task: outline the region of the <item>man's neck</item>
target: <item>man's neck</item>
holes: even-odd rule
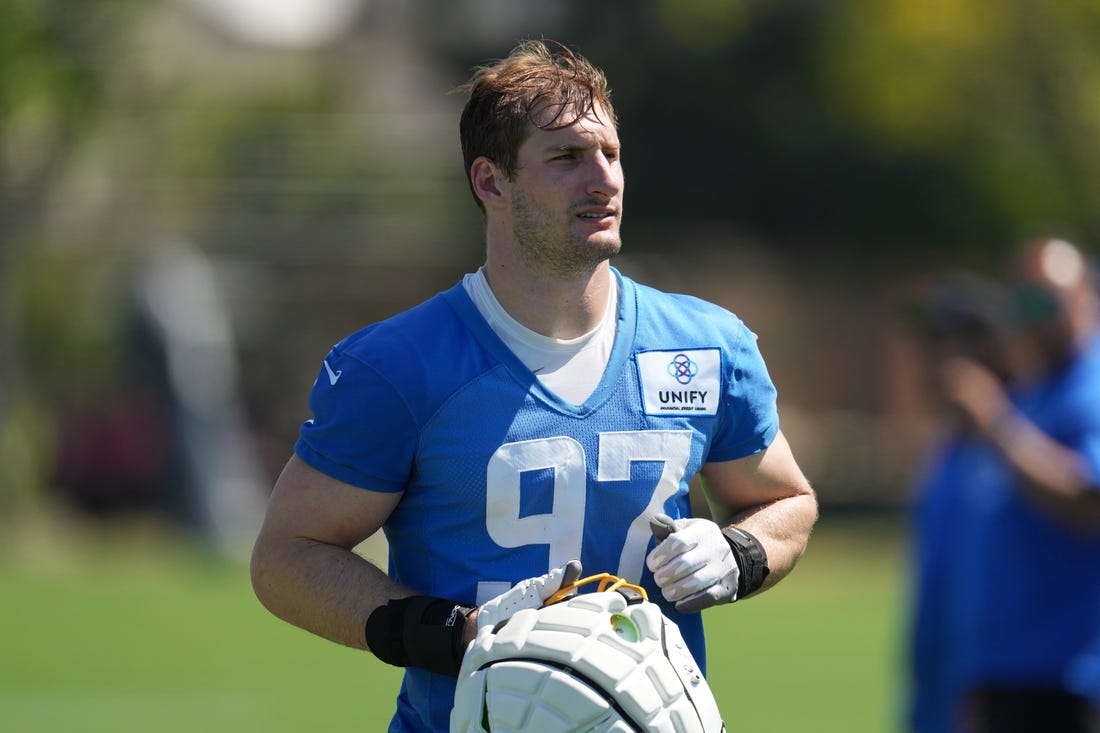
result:
[[[497,300],[510,316],[531,330],[546,336],[562,339],[577,338],[595,329],[605,315],[613,277],[608,262],[600,263],[591,271],[570,278],[554,277],[532,272],[518,263],[495,261],[490,258],[484,265],[485,276]]]

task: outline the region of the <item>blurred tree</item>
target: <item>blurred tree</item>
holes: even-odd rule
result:
[[[688,3],[607,1],[597,8],[576,1],[565,36],[606,67],[613,82],[630,169],[646,173],[631,177],[630,225],[650,233],[683,218],[741,229],[792,251],[827,245],[833,251],[967,251],[988,258],[1035,230],[1054,231],[1089,242],[1100,239],[1100,216],[1094,204],[1100,179],[1100,31],[1100,5],[1093,0],[984,2],[980,0],[843,0],[812,4],[799,0],[693,0]]]
[[[19,281],[21,258],[40,242],[41,222],[75,149],[83,142],[103,108],[107,94],[104,81],[118,39],[128,31],[133,3],[126,0],[74,5],[60,0],[0,0],[0,129],[0,501],[33,480],[36,445],[43,434],[33,428],[37,412],[33,408],[22,356],[23,307],[20,298],[26,292]]]
[[[744,33],[749,19],[749,4],[743,0],[716,2],[712,0],[657,0],[653,9],[661,26],[665,28],[670,37],[678,40],[681,45],[706,51],[714,51],[728,46]]]
[[[943,212],[942,234],[949,240],[969,232],[965,221],[977,213],[990,221],[988,234],[1012,236],[1048,228],[1094,241],[1100,237],[1100,212],[1095,205],[1100,188],[1100,6],[1092,0],[1039,3],[1023,0],[991,4],[978,0],[927,3],[920,0],[849,0],[822,18],[824,80],[837,118],[882,149],[942,161],[946,181],[962,181],[971,194]]]
[[[19,461],[0,460],[0,491],[42,483],[32,464],[48,459],[51,409],[107,397],[125,375],[126,312],[145,249],[167,237],[187,237],[212,257],[235,320],[251,326],[241,347],[250,376],[248,401],[266,427],[279,422],[283,380],[308,381],[320,355],[339,336],[425,288],[418,272],[449,268],[481,247],[476,227],[455,227],[456,211],[468,209],[458,152],[438,125],[448,83],[433,83],[431,97],[421,95],[423,63],[390,25],[361,25],[328,46],[290,51],[241,43],[223,34],[187,4],[110,2],[72,8],[58,2],[0,1],[0,205],[0,458],[18,452]],[[280,338],[289,321],[306,341]]]
[[[948,256],[990,260],[1021,236],[1043,229],[1093,244],[1100,236],[1100,17],[1097,0],[983,2],[979,0],[683,0],[517,3],[501,0],[366,3],[360,18],[326,46],[288,51],[243,43],[186,2],[115,0],[75,4],[57,0],[0,0],[0,472],[27,474],[28,445],[42,443],[28,401],[46,403],[66,389],[95,391],[111,374],[119,323],[113,315],[141,250],[165,235],[188,238],[212,257],[240,332],[251,407],[265,425],[294,426],[302,411],[297,391],[289,408],[283,385],[312,379],[320,351],[351,328],[400,308],[477,261],[481,246],[478,214],[468,198],[455,132],[461,98],[445,94],[489,55],[502,55],[516,38],[550,35],[577,47],[607,70],[621,117],[630,189],[626,226],[633,251],[662,250],[687,260],[687,246],[705,235],[725,243],[745,233],[774,253],[813,263],[814,282],[866,268],[870,259]],[[281,461],[288,436],[275,440]]]

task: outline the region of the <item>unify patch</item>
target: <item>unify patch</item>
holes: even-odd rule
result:
[[[718,348],[642,352],[638,354],[638,365],[645,413],[649,415],[685,415],[712,416],[717,413],[721,391],[721,355]]]

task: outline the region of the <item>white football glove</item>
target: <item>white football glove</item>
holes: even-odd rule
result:
[[[729,544],[718,525],[710,520],[695,518],[674,520],[660,513],[650,522],[659,543],[647,556],[646,563],[666,600],[674,602],[677,610],[684,613],[695,612],[711,606],[736,601],[740,571]]]
[[[478,610],[476,618],[478,632],[485,628],[490,628],[507,619],[520,610],[540,608],[544,602],[560,589],[573,583],[580,577],[582,566],[578,559],[570,561],[542,576],[527,579],[519,582],[509,590],[483,604]]]

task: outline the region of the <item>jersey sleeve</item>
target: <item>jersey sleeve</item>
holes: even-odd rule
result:
[[[417,444],[418,431],[414,419],[397,389],[372,367],[345,353],[337,346],[328,353],[310,393],[309,404],[313,416],[301,426],[295,452],[307,464],[331,477],[360,488],[384,492],[401,492],[408,482]]]
[[[727,362],[724,366],[725,390],[721,412],[721,422],[712,442],[706,461],[724,461],[738,459],[764,450],[778,434],[779,424],[776,401],[777,393],[757,344],[757,336],[739,319],[730,345],[726,352]]]
[[[1100,388],[1092,385],[1075,401],[1069,401],[1075,414],[1065,420],[1064,424],[1072,426],[1063,442],[1082,458],[1091,490],[1100,492]],[[1100,380],[1100,372],[1095,376]]]
[[[1024,394],[1021,405],[1023,412],[1053,439],[1076,453],[1079,457],[1086,472],[1086,477],[1093,491],[1100,491],[1100,337],[1081,356],[1071,372],[1055,377],[1034,395]]]

